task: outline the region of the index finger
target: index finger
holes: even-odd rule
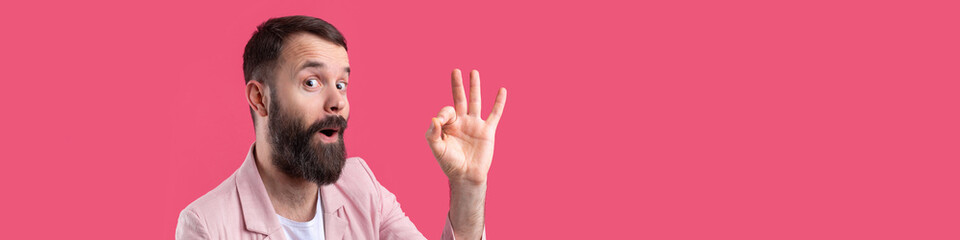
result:
[[[460,69],[454,69],[452,73],[451,81],[453,98],[454,102],[454,108],[457,115],[462,115],[466,114],[467,106],[466,98],[464,88],[462,81],[462,77]]]

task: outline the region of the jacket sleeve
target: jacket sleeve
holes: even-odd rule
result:
[[[382,239],[396,240],[405,239],[426,239],[422,234],[405,214],[401,208],[400,204],[397,200],[396,196],[380,184],[376,179],[365,162],[361,160],[360,162],[374,183],[378,193],[380,201],[380,237]],[[455,240],[452,226],[448,217],[441,236],[442,240]],[[482,239],[486,239],[485,230]]]
[[[425,239],[425,238],[411,221],[405,214],[401,208],[399,203],[394,195],[381,185],[377,184],[381,197],[381,207],[380,212],[381,216],[380,233],[381,239]]]
[[[419,231],[402,210],[396,196],[380,184],[364,160],[359,159],[360,164],[372,182],[373,188],[374,200],[378,209],[375,210],[379,218],[379,233],[380,239],[399,240],[404,239],[426,239]]]
[[[176,229],[176,235],[175,239],[182,240],[205,239],[210,239],[206,232],[206,228],[201,220],[199,216],[196,212],[189,209],[185,209],[181,211]]]

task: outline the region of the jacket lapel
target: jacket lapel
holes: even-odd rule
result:
[[[252,232],[256,232],[267,235],[267,239],[284,239],[284,235],[274,209],[259,174],[256,163],[255,156],[255,146],[251,145],[250,151],[242,165],[238,170],[236,174],[236,181],[238,194],[244,223],[247,230]]]
[[[321,187],[321,196],[324,214],[324,228],[325,238],[328,240],[338,240],[342,239],[346,230],[347,222],[343,206],[345,201],[345,198],[339,190],[336,184],[328,184]]]

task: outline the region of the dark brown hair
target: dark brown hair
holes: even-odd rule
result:
[[[341,46],[345,49],[347,48],[346,41],[342,34],[332,25],[321,19],[308,16],[297,15],[276,18],[272,18],[259,25],[246,45],[243,55],[243,68],[245,83],[256,80],[266,85],[271,85],[273,75],[283,48],[284,40],[292,34],[302,32],[310,33]],[[253,110],[251,107],[251,117],[255,119]]]

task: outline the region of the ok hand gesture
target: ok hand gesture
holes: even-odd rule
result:
[[[505,88],[500,88],[493,106],[492,111],[486,120],[480,118],[481,104],[481,91],[479,73],[476,69],[470,72],[470,99],[468,103],[465,94],[460,69],[455,69],[452,74],[452,89],[454,106],[446,106],[441,109],[437,117],[433,118],[430,129],[426,133],[426,138],[435,157],[451,183],[485,184],[488,171],[491,165],[494,152],[494,141],[496,129],[504,107],[507,93]]]

